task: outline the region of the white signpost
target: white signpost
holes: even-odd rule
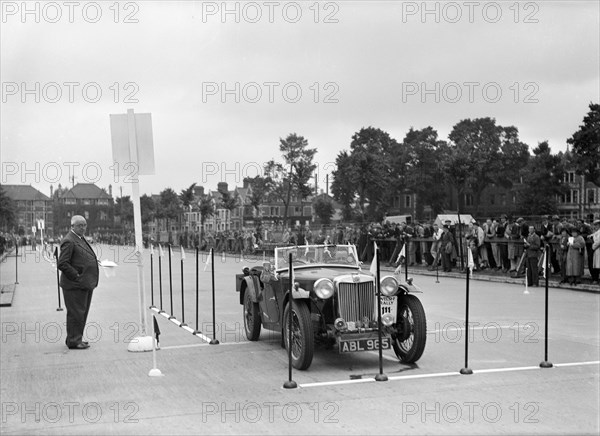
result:
[[[124,182],[132,184],[132,200],[134,212],[134,221],[136,254],[138,261],[138,274],[137,278],[139,298],[141,336],[133,339],[128,346],[128,351],[148,351],[153,350],[153,336],[147,335],[147,321],[145,288],[144,277],[142,227],[138,175],[154,175],[154,155],[151,114],[134,114],[133,109],[128,109],[127,114],[110,114],[112,148],[116,174],[125,178]]]

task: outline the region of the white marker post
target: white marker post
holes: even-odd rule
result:
[[[127,114],[110,115],[113,158],[116,168],[116,174],[129,176],[132,181],[132,200],[134,212],[134,222],[136,253],[138,261],[138,268],[137,281],[138,285],[140,322],[141,336],[135,338],[129,343],[128,351],[153,351],[153,337],[147,335],[147,324],[146,301],[144,277],[142,227],[138,175],[154,175],[154,154],[152,136],[151,114],[134,114],[133,109],[128,109]]]

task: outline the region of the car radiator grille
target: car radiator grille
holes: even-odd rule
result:
[[[353,322],[362,321],[365,316],[371,321],[375,312],[374,308],[375,300],[375,294],[373,282],[367,282],[363,283],[340,283],[338,286],[338,295],[339,311],[340,315],[344,320]]]

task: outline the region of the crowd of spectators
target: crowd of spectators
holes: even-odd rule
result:
[[[599,283],[600,265],[600,219],[591,223],[584,220],[545,216],[528,223],[523,217],[515,218],[503,214],[499,219],[489,218],[481,221],[473,220],[469,222],[429,222],[395,223],[385,220],[379,223],[321,226],[298,225],[291,227],[273,225],[235,230],[196,232],[183,233],[168,236],[165,241],[144,233],[144,244],[170,243],[206,251],[252,254],[256,252],[269,251],[278,246],[313,244],[354,244],[362,262],[372,261],[375,241],[379,247],[382,264],[395,267],[401,264],[451,271],[456,268],[464,271],[471,253],[473,272],[491,270],[515,276],[527,273],[528,285],[538,286],[545,250],[550,254],[548,261],[550,274],[560,274],[561,282],[579,283],[587,268],[593,283]],[[133,232],[123,234],[111,233],[93,233],[89,239],[95,242],[113,245],[131,245],[135,242]],[[31,237],[0,233],[0,255],[17,241],[22,245],[36,244]]]

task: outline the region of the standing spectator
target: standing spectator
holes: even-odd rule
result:
[[[289,230],[290,229],[286,227],[282,235],[282,245],[286,246],[289,245],[291,235]]]
[[[491,268],[493,267],[497,269],[497,267],[499,264],[499,260],[497,260],[497,244],[492,241],[495,241],[497,222],[497,220],[487,219],[483,226],[485,237],[484,244],[485,248],[484,248],[487,253],[489,266]],[[493,252],[496,251],[496,253]]]
[[[498,266],[502,268],[502,272],[507,273],[510,268],[510,264],[508,256],[508,245],[506,241],[505,232],[507,223],[507,219],[506,215],[502,215],[500,221],[500,222],[496,228],[496,238],[499,252],[500,262]]]
[[[480,265],[480,269],[485,269],[489,267],[489,263],[487,250],[485,246],[485,237],[486,237],[484,229],[481,227],[477,221],[474,222],[474,229],[476,237],[477,250],[476,251],[479,257]]]
[[[593,232],[592,226],[588,223],[586,223],[583,219],[579,219],[578,226],[579,227],[581,236],[584,238],[587,257],[588,263],[588,269],[592,275],[593,265],[593,251],[594,251],[592,247],[593,243],[592,236]]]
[[[60,251],[60,256],[57,263],[57,268],[61,271],[60,284],[63,290],[64,300],[67,311],[66,319],[67,333],[66,344],[69,349],[76,349],[80,350],[89,348],[89,343],[82,340],[91,304],[94,289],[98,286],[99,270],[96,254],[86,240],[84,235],[87,227],[87,223],[84,217],[79,215],[74,215],[71,219],[71,230],[61,242]]]
[[[584,262],[585,239],[580,235],[580,230],[575,226],[571,229],[572,235],[568,241],[568,249],[566,263],[566,275],[570,284],[575,285],[580,283],[579,279],[583,274]]]
[[[541,241],[539,236],[535,232],[534,226],[529,226],[528,232],[528,236],[524,243],[524,247],[526,251],[527,271],[527,276],[526,278],[528,286],[539,286],[538,263],[538,256],[541,245]]]
[[[565,226],[561,226],[561,232],[558,238],[557,259],[558,257],[560,267],[561,275],[561,281],[558,283],[562,284],[567,282],[566,269],[567,258],[568,248],[568,242],[570,235],[568,228]]]
[[[593,221],[595,232],[591,235],[592,241],[593,259],[591,272],[593,284],[600,284],[600,219]]]
[[[431,270],[436,269],[439,261],[439,257],[441,254],[440,250],[441,244],[441,239],[444,233],[442,229],[440,229],[438,224],[434,222],[433,227],[432,237],[434,242],[432,243],[430,253],[433,259],[433,261],[429,269]]]
[[[407,265],[412,267],[415,263],[416,259],[416,247],[414,239],[415,233],[414,228],[410,224],[406,224],[404,231],[405,235],[405,239],[407,246],[406,252],[407,258]]]
[[[455,242],[454,237],[450,231],[449,225],[443,225],[443,234],[441,240],[442,259],[442,263],[443,271],[447,272],[451,272],[452,268],[451,258],[454,250]]]
[[[547,215],[542,216],[542,221],[540,233],[540,238],[542,243],[555,244],[558,239],[558,233],[555,233],[555,226],[549,222],[549,216]],[[556,255],[552,249],[552,253],[549,260],[555,273],[557,273],[560,269]],[[555,216],[557,221],[559,217]],[[554,247],[551,248],[554,249]]]

